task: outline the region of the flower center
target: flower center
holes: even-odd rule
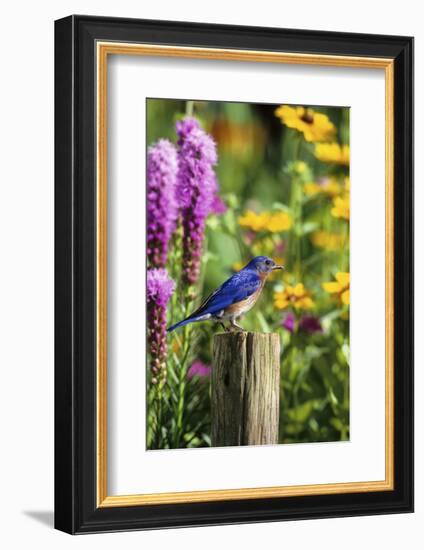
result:
[[[308,124],[312,124],[314,120],[313,114],[308,111],[305,110],[305,113],[302,115],[301,120],[306,123]]]

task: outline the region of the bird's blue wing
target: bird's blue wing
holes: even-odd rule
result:
[[[242,270],[231,277],[209,296],[203,303],[190,317],[198,316],[207,313],[214,314],[219,312],[233,304],[242,301],[258,290],[261,285],[261,280],[257,274],[249,270],[244,271]]]

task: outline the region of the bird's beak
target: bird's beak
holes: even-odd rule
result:
[[[277,265],[274,265],[272,269],[273,271],[276,270],[284,270],[285,268],[284,266],[276,264]]]

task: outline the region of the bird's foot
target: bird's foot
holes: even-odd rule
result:
[[[247,332],[244,328],[237,324],[238,323],[233,322],[231,325],[231,326],[235,331],[240,332]]]
[[[224,331],[224,332],[229,333],[227,332],[231,332],[230,328],[228,328],[224,325],[225,324],[221,322],[218,324],[220,324]]]

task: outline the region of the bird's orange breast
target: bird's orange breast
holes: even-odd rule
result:
[[[269,274],[270,273],[264,272],[260,272],[258,274],[260,279],[261,279],[262,283],[262,287],[265,282]]]
[[[245,299],[239,302],[233,304],[226,308],[225,313],[228,315],[240,315],[253,307],[259,297],[263,287],[263,284],[257,290]]]

